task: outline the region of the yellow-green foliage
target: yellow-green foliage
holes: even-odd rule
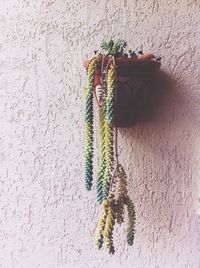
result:
[[[92,185],[93,175],[93,123],[93,87],[95,72],[96,65],[98,61],[98,57],[95,57],[90,61],[87,72],[87,85],[85,89],[85,95],[84,93],[85,101],[85,126],[84,124],[85,132],[84,143],[85,163],[85,185],[87,190],[90,190]]]
[[[101,203],[103,200],[103,184],[105,168],[106,164],[105,153],[105,106],[101,106],[99,109],[99,125],[100,131],[99,129],[100,134],[99,141],[99,161],[98,165],[97,182],[97,202]]]
[[[103,185],[103,199],[107,198],[109,193],[110,181],[112,176],[114,157],[114,150],[113,146],[114,142],[113,128],[114,110],[114,100],[115,82],[116,84],[115,77],[115,68],[112,64],[108,71],[107,80],[107,92],[105,106],[106,106],[105,125],[105,163],[106,163],[104,176]]]
[[[114,204],[110,201],[108,209],[108,211],[106,219],[105,230],[104,229],[105,244],[106,248],[110,249],[109,250],[109,253],[113,254],[115,250],[114,251],[113,238],[113,232],[115,221],[115,217]]]
[[[113,232],[115,223],[122,224],[124,221],[125,206],[127,208],[128,216],[127,243],[132,246],[135,232],[135,210],[132,202],[128,195],[127,186],[127,177],[124,169],[121,164],[118,164],[118,159],[116,169],[113,175],[114,165],[114,103],[116,84],[116,73],[114,64],[110,64],[107,69],[106,90],[104,93],[103,103],[101,107],[99,107],[99,127],[100,131],[99,146],[99,153],[97,179],[97,201],[102,204],[102,215],[98,221],[97,242],[98,249],[102,248],[103,242],[111,255],[115,252],[113,241]],[[85,107],[85,121],[84,125],[85,129],[85,183],[87,191],[91,189],[93,177],[93,150],[94,152],[93,143],[93,100],[94,82],[96,67],[100,59],[99,57],[95,57],[89,63],[87,71],[87,84],[84,91]]]
[[[97,245],[99,249],[101,248],[103,243],[104,233],[106,222],[107,217],[108,213],[109,206],[109,202],[108,200],[104,200],[103,203],[103,207],[102,216],[103,217],[99,218],[98,223],[98,232],[96,237],[97,239]]]
[[[97,238],[97,245],[99,249],[102,247],[104,241],[105,242],[105,246],[109,249],[109,253],[112,254],[114,253],[113,238],[113,232],[115,221],[115,217],[114,202],[113,195],[110,195],[108,199],[103,201],[103,204],[102,215],[99,219],[98,224],[98,230],[96,238]]]
[[[105,160],[106,164],[104,173],[103,190],[103,199],[105,199],[108,197],[109,191],[110,181],[112,176],[113,166],[114,157],[113,154],[114,154],[113,149],[113,129],[111,125],[108,125],[106,122],[105,131]]]
[[[103,209],[102,216],[99,220],[97,238],[97,244],[99,249],[101,248],[104,241],[106,249],[107,247],[112,255],[115,251],[113,243],[113,231],[115,223],[116,222],[120,224],[125,221],[124,220],[125,205],[127,207],[128,217],[127,239],[127,243],[132,246],[135,232],[135,211],[134,206],[131,200],[128,195],[127,186],[126,174],[124,168],[120,164],[117,166],[115,179],[112,183],[112,189],[109,189],[109,195],[107,199],[103,201]],[[117,189],[116,184],[119,184]]]
[[[115,66],[113,65],[112,64],[108,70],[107,77],[107,87],[106,104],[106,119],[107,123],[112,125],[113,124],[114,114],[114,96],[115,92],[116,82],[115,75],[116,77],[115,70]]]

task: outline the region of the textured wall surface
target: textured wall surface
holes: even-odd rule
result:
[[[0,0],[0,268],[119,268],[200,268],[200,262],[200,63],[200,4],[198,0],[123,0],[80,1],[56,0]],[[133,128],[120,131],[120,157],[128,172],[129,179],[129,193],[136,206],[137,218],[137,231],[134,246],[128,247],[125,241],[125,225],[115,230],[116,253],[112,257],[105,251],[97,251],[94,238],[98,214],[101,210],[95,203],[95,191],[87,193],[83,185],[83,112],[82,92],[85,76],[82,66],[82,58],[93,56],[93,50],[98,47],[102,39],[110,37],[123,37],[135,48],[142,48],[163,56],[162,69],[167,75],[167,82],[161,84],[168,89],[160,97],[150,119],[138,124]]]

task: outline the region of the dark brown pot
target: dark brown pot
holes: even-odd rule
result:
[[[115,98],[115,110],[114,125],[118,127],[132,127],[139,119],[147,103],[151,88],[151,79],[155,72],[160,68],[161,64],[159,61],[153,60],[131,59],[116,59],[116,74],[117,82]],[[101,78],[101,62],[97,67],[95,77],[94,86],[100,84]],[[87,61],[85,65],[87,67]]]
[[[122,127],[132,127],[140,118],[147,104],[149,96],[151,93],[151,86],[152,78],[155,72],[160,68],[161,64],[160,62],[153,60],[134,60],[136,61],[125,62],[117,65],[117,85],[116,89],[115,110],[115,126]]]

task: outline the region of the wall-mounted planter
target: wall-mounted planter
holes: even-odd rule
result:
[[[143,59],[141,55],[141,59],[135,58],[115,58],[116,70],[116,81],[115,104],[114,125],[118,127],[130,127],[134,126],[140,115],[142,113],[148,99],[149,94],[151,94],[150,80],[152,75],[160,68],[161,62],[154,59]],[[102,84],[102,73],[101,71],[103,67],[105,68],[108,63],[108,59],[103,59],[97,64],[95,72],[94,88]],[[87,68],[89,61],[85,61],[85,67]]]
[[[128,194],[127,183],[127,177],[124,169],[119,160],[117,141],[117,127],[130,127],[134,125],[145,105],[150,92],[149,79],[160,67],[160,61],[151,54],[135,53],[131,52],[129,56],[123,51],[127,43],[122,40],[118,40],[115,44],[111,39],[109,42],[105,42],[101,47],[107,51],[106,55],[99,54],[90,60],[85,62],[87,77],[87,82],[84,90],[85,108],[85,120],[84,124],[85,130],[85,185],[87,190],[91,190],[93,182],[93,163],[94,141],[94,108],[93,101],[95,95],[99,110],[99,141],[98,164],[98,171],[96,177],[96,198],[98,203],[102,205],[102,214],[98,222],[97,243],[99,250],[104,244],[112,255],[115,252],[113,240],[113,231],[115,223],[121,224],[124,220],[124,210],[127,209],[128,216],[127,241],[129,245],[133,244],[135,229],[135,210],[134,205]]]

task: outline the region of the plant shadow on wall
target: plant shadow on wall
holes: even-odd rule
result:
[[[189,236],[190,226],[194,211],[194,200],[198,195],[197,189],[194,185],[199,183],[195,179],[194,171],[196,170],[194,158],[194,145],[189,139],[192,132],[190,118],[193,113],[193,107],[190,107],[187,113],[184,113],[188,100],[188,95],[183,93],[186,86],[175,81],[166,73],[162,71],[158,71],[155,78],[153,76],[150,82],[151,87],[149,99],[141,113],[134,127],[120,130],[121,140],[126,140],[126,146],[121,147],[122,157],[130,155],[128,163],[129,185],[129,191],[130,197],[135,203],[137,219],[137,228],[138,238],[143,233],[145,241],[141,241],[153,251],[158,251],[158,245],[165,248],[167,243],[173,246],[185,236]]]

